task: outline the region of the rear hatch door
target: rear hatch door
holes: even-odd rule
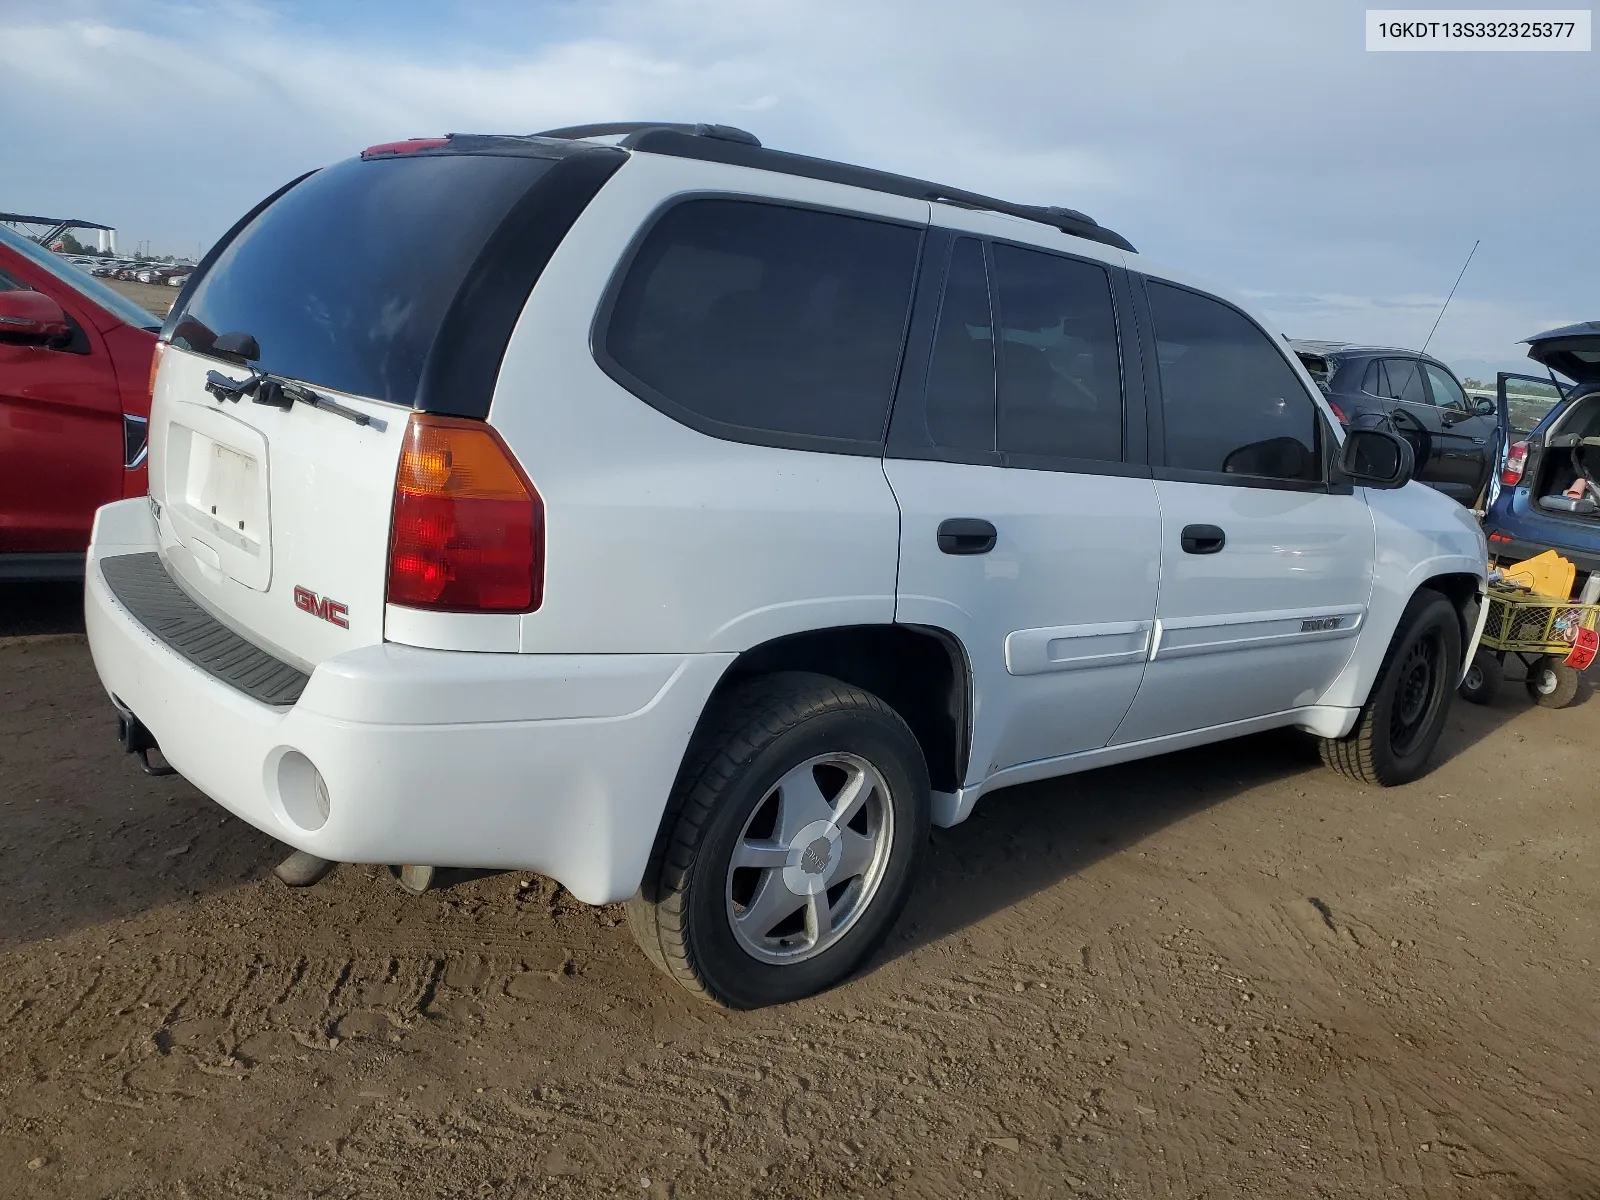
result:
[[[1588,321],[1550,330],[1527,339],[1529,357],[1583,385],[1600,384],[1600,321]]]
[[[508,215],[527,220],[527,197],[542,186],[565,152],[533,146],[534,153],[389,153],[342,162],[304,178],[247,221],[208,265],[167,322],[151,417],[150,488],[160,513],[161,549],[169,572],[196,600],[240,634],[301,668],[383,638],[388,542],[395,476],[411,410],[426,406],[431,360],[463,354],[460,337],[447,346],[452,310],[503,244]],[[230,395],[257,372],[304,387],[315,402],[263,403],[273,388]],[[492,384],[505,342],[474,328],[469,337],[479,375]],[[224,335],[249,335],[259,353],[225,353],[246,341]],[[537,271],[511,302],[519,312]]]

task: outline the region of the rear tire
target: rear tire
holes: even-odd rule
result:
[[[1567,665],[1559,656],[1547,655],[1540,658],[1529,668],[1526,684],[1527,692],[1538,706],[1557,709],[1567,707],[1577,699],[1583,683],[1582,673]]]
[[[1490,652],[1480,648],[1469,666],[1458,691],[1462,699],[1478,705],[1491,705],[1497,695],[1503,676],[1500,661]]]
[[[737,687],[715,703],[679,776],[640,890],[628,903],[630,928],[649,958],[691,992],[728,1008],[748,1009],[796,1000],[831,987],[851,974],[885,939],[908,897],[929,830],[929,782],[922,750],[900,715],[873,694],[821,675],[793,672],[767,676]]]
[[[1390,787],[1410,782],[1423,774],[1444,727],[1461,664],[1461,629],[1456,611],[1445,597],[1423,588],[1409,601],[1378,673],[1377,679],[1351,733],[1340,739],[1320,739],[1320,750],[1325,765],[1348,778],[1373,786]]]

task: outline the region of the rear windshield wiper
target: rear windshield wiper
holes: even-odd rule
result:
[[[251,375],[245,380],[236,380],[217,370],[207,371],[205,389],[219,401],[237,402],[247,395],[255,403],[288,411],[298,402],[340,416],[358,425],[369,426],[380,432],[386,430],[386,421],[342,404],[304,385],[246,366]]]

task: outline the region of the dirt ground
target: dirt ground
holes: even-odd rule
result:
[[[586,909],[540,878],[483,873],[412,899],[380,869],[346,865],[317,888],[290,892],[268,875],[283,850],[176,779],[147,779],[114,745],[112,719],[62,589],[1,594],[0,664],[0,1108],[0,1194],[6,1197],[961,1196],[1600,1198],[1600,923],[1599,702],[1560,712],[1535,709],[1515,686],[1490,710],[1457,705],[1433,775],[1397,792],[1364,791],[1324,772],[1299,736],[1271,736],[993,795],[964,827],[936,832],[918,893],[890,944],[859,978],[829,994],[782,1009],[730,1015],[680,993],[635,950],[616,909]]]
[[[137,282],[106,279],[105,283],[125,295],[157,317],[165,318],[177,297],[181,289],[163,285],[142,284]]]

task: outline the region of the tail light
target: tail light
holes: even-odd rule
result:
[[[165,346],[165,342],[157,341],[152,354],[150,366],[147,392],[149,400],[153,403],[154,391],[161,359]]]
[[[497,433],[483,422],[414,413],[407,430],[395,486],[387,590],[390,604],[424,609],[463,612],[529,612],[538,608],[542,599],[545,537],[543,501]]]
[[[1501,484],[1508,486],[1513,486],[1519,483],[1525,470],[1529,447],[1525,440],[1513,444],[1509,447],[1501,474]]]
[[[1327,403],[1333,414],[1342,426],[1348,426],[1349,422],[1347,416],[1338,405],[1329,399]]]

